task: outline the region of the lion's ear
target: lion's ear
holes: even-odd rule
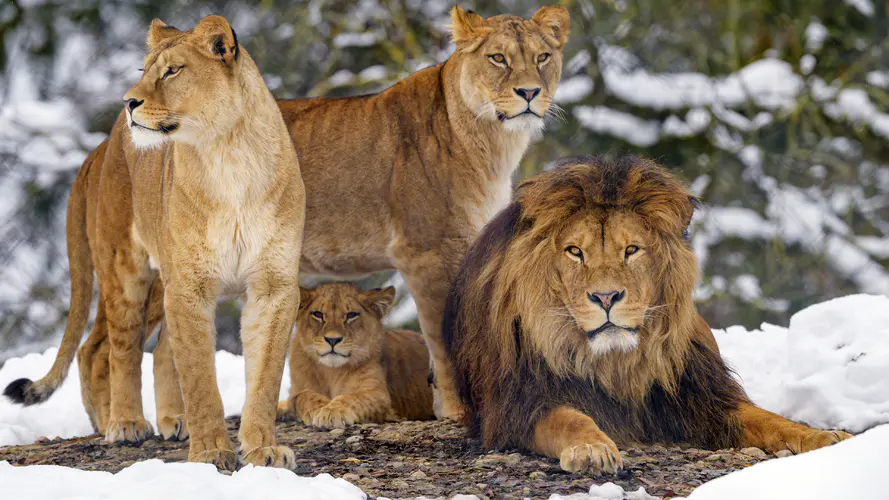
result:
[[[390,310],[394,302],[396,292],[395,288],[390,286],[386,288],[377,288],[361,292],[358,298],[365,307],[376,314],[379,318],[383,318]]]
[[[570,16],[568,12],[564,7],[558,6],[544,6],[537,10],[532,17],[532,21],[536,22],[544,31],[544,35],[548,43],[557,49],[563,47],[567,41],[570,28]]]
[[[452,34],[452,38],[458,49],[464,52],[471,52],[478,48],[484,40],[486,36],[492,32],[492,29],[484,26],[484,18],[472,11],[463,10],[459,5],[455,5],[451,11],[451,21],[450,27]]]
[[[300,298],[299,309],[301,310],[305,308],[309,304],[312,299],[314,295],[313,290],[307,289],[300,286]]]
[[[151,51],[157,44],[166,39],[181,33],[181,31],[174,27],[168,25],[160,19],[156,18],[152,20],[147,37],[146,44],[149,51]]]
[[[205,17],[201,20],[194,30],[197,35],[204,38],[208,50],[214,57],[218,57],[224,62],[229,65],[238,59],[240,50],[236,34],[226,19],[220,16],[214,15]]]
[[[684,227],[682,235],[685,240],[689,240],[689,230],[690,226],[695,210],[700,207],[700,200],[696,196],[690,195],[688,197],[689,205],[688,210],[684,218]]]

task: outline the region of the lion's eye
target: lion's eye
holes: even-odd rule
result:
[[[564,251],[571,257],[582,262],[584,259],[582,250],[576,246],[568,246]]]
[[[319,321],[323,321],[324,320],[324,316],[322,312],[318,311],[313,311],[312,313],[311,311],[311,316],[315,319]]]
[[[354,320],[359,317],[359,313],[355,312],[349,312],[346,314],[346,318],[347,322],[350,322]]]
[[[494,54],[489,56],[489,59],[494,63],[498,65],[502,65],[505,64],[506,60],[504,55],[497,53],[499,54]]]
[[[543,53],[539,55],[538,54],[537,60],[538,64],[541,64],[547,61],[551,57],[551,53]]]
[[[162,78],[162,79],[166,79],[167,77],[176,75],[181,69],[181,67],[172,67],[172,66],[167,69]]]
[[[627,258],[632,255],[638,252],[641,249],[637,246],[635,245],[631,245],[625,248],[625,258]]]

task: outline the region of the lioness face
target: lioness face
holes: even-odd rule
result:
[[[599,355],[614,351],[630,352],[639,344],[638,334],[655,293],[654,272],[651,256],[645,249],[651,236],[637,216],[627,209],[608,212],[602,210],[580,215],[567,228],[560,237],[557,249],[561,251],[556,257],[556,265],[563,284],[562,299],[566,308],[587,339],[593,354]]]
[[[544,126],[544,117],[551,112],[552,101],[561,75],[562,63],[562,48],[567,40],[569,15],[562,7],[543,7],[529,20],[514,16],[503,15],[484,19],[475,13],[455,7],[452,11],[453,35],[461,61],[460,91],[465,102],[479,119],[500,122],[508,131],[541,131]]]
[[[153,21],[148,36],[149,52],[144,59],[141,79],[124,96],[125,111],[133,142],[139,148],[152,148],[171,140],[195,144],[211,138],[208,133],[218,134],[220,130],[229,130],[243,113],[240,94],[236,89],[235,67],[240,50],[234,32],[225,20],[217,16],[211,16],[201,21],[193,30],[183,32],[158,20]]]
[[[318,286],[315,290],[302,289],[300,309],[298,314],[296,340],[307,354],[323,365],[334,368],[364,363],[380,351],[385,333],[382,318],[390,308],[395,296],[395,288],[377,289],[362,291],[350,284],[333,283]]]

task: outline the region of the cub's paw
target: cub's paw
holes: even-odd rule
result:
[[[236,470],[237,462],[237,457],[234,451],[226,449],[211,449],[189,454],[188,461],[190,462],[209,463],[215,465],[219,470],[232,472]]]
[[[584,474],[589,473],[595,475],[603,473],[613,474],[623,467],[621,456],[613,443],[598,442],[596,443],[587,443],[571,446],[563,450],[560,456],[560,465],[563,470],[570,472]]]
[[[189,438],[189,430],[187,420],[185,414],[179,414],[181,415],[163,417],[158,420],[158,432],[164,440],[175,441],[183,441]]]
[[[251,464],[255,466],[277,467],[291,470],[295,469],[296,463],[294,452],[290,448],[283,446],[267,446],[253,449],[240,457],[241,464]]]
[[[150,423],[144,419],[145,418],[136,420],[115,420],[110,422],[105,433],[105,441],[109,443],[138,443],[147,439],[153,435],[154,431]]]
[[[343,428],[347,425],[354,424],[360,420],[355,411],[350,408],[332,403],[316,410],[311,415],[311,424],[322,429]]]
[[[843,440],[853,437],[851,434],[837,430],[830,431],[814,430],[802,439],[798,451],[792,450],[796,453],[806,452],[834,444]]]
[[[276,417],[276,421],[281,422],[300,421],[299,417],[295,409],[294,400],[289,398],[288,400],[280,401],[277,406]]]

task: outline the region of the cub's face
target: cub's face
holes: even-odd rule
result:
[[[508,131],[541,131],[544,126],[544,119],[551,111],[553,98],[561,76],[562,62],[562,48],[567,40],[569,17],[567,11],[560,7],[543,7],[530,19],[504,15],[485,19],[475,13],[455,7],[452,11],[453,35],[461,62],[460,90],[464,100],[479,119],[499,122]]]
[[[654,255],[646,250],[652,238],[637,216],[627,210],[601,210],[580,215],[557,238],[555,262],[561,281],[561,299],[595,356],[614,351],[628,352],[636,348],[639,342],[638,333],[652,302],[655,298],[657,273],[652,259]]]
[[[235,75],[235,68],[240,50],[233,31],[226,21],[218,16],[211,16],[201,21],[195,29],[184,32],[156,20],[152,23],[148,38],[149,52],[144,59],[141,79],[124,95],[124,105],[133,142],[138,148],[156,147],[169,140],[196,144],[230,128],[244,112]]]
[[[342,283],[323,284],[312,290],[301,289],[301,300],[297,323],[296,341],[311,358],[326,366],[334,368],[362,364],[381,351],[385,330],[382,320],[394,301],[395,291],[393,287],[363,291],[350,284]]]

